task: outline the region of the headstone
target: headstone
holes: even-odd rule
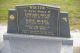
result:
[[[31,4],[29,5],[17,5],[15,9],[14,10],[10,9],[12,10],[9,10],[8,29],[7,34],[6,32],[3,36],[5,42],[7,42],[4,44],[8,46],[4,47],[4,48],[8,47],[8,51],[9,50],[12,50],[9,52],[14,53],[61,53],[61,47],[62,49],[64,45],[71,46],[71,48],[73,44],[73,40],[69,40],[71,39],[67,37],[70,37],[69,30],[68,18],[66,18],[66,20],[63,18],[69,16],[65,13],[60,13],[60,9],[59,7],[46,5],[40,4]],[[11,47],[9,49],[8,45],[9,46]],[[64,34],[69,33],[66,35]],[[63,30],[65,29],[66,31]],[[60,38],[63,37],[65,38]]]
[[[7,32],[10,33],[17,33],[18,29],[17,31],[17,17],[16,10],[14,9],[9,9],[8,12],[8,16],[9,14],[8,19],[8,28]]]
[[[21,34],[36,35],[50,36],[61,37],[68,37],[69,39],[70,35],[69,22],[68,17],[68,13],[64,12],[60,12],[60,8],[58,7],[45,5],[39,4],[34,4],[32,5],[16,5],[16,9],[10,9],[9,12],[9,17],[8,21],[9,19],[8,24],[8,33],[16,33]]]
[[[60,36],[63,37],[70,37],[70,31],[69,24],[69,20],[68,17],[69,19],[68,14],[67,12],[60,12]]]

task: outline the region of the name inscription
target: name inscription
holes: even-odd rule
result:
[[[27,7],[24,11],[24,15],[25,13],[24,17],[26,21],[25,25],[22,31],[22,33],[35,34],[39,34],[48,35],[50,32],[50,35],[53,35],[53,33],[48,31],[49,27],[49,23],[50,25],[49,21],[48,21],[51,15],[51,11],[47,9],[45,8],[47,7],[39,6],[27,6]]]

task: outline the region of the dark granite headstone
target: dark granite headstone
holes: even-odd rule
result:
[[[5,33],[3,36],[4,42],[3,47],[1,53],[67,53],[65,52],[69,53],[72,53],[73,49],[72,51],[73,40],[69,39],[71,38],[66,38],[68,37],[70,37],[69,28],[68,18],[68,14],[63,12],[60,13],[60,8],[53,6],[44,5],[40,4],[34,4],[32,5],[19,5],[15,7],[17,8],[13,9],[10,9],[9,12],[8,26],[8,30],[7,32],[9,33]],[[65,37],[65,38],[59,38],[61,37]],[[57,37],[54,37],[55,36]]]
[[[16,8],[14,9],[10,9],[9,12],[8,30],[7,32],[10,33],[27,34],[34,35],[44,35],[49,36],[64,37],[70,37],[69,20],[68,22],[68,13],[62,12],[60,12],[60,8],[56,6],[52,6],[40,4],[32,4],[28,5],[16,5]]]
[[[7,32],[10,33],[17,33],[17,16],[16,18],[17,13],[16,15],[16,10],[14,9],[9,9],[8,12],[9,17],[8,15],[9,19],[8,17],[8,28]]]
[[[60,15],[60,37],[70,37],[70,30],[69,26],[68,13],[66,12],[61,12]]]

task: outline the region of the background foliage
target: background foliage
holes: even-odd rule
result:
[[[61,10],[66,11],[69,13],[69,17],[71,29],[75,29],[76,28],[80,29],[80,0],[0,0],[0,23],[6,22],[8,17],[8,10],[9,8],[13,8],[16,6],[14,5],[21,4],[27,4],[40,3],[53,5],[57,5],[61,7]]]

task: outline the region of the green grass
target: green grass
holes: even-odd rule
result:
[[[69,12],[69,18],[70,18],[70,26],[71,26],[71,29],[74,29],[75,28],[75,26],[78,26],[78,28],[80,28],[80,0],[0,0],[0,22],[2,19],[7,19],[8,18],[8,10],[9,8],[14,8],[16,4],[17,5],[17,4],[33,4],[33,3],[43,3],[43,4],[49,4],[49,5],[53,5],[55,4],[61,7],[61,10]],[[78,21],[75,21],[77,19]],[[77,24],[76,22],[78,22]],[[75,24],[76,23],[76,24]]]

